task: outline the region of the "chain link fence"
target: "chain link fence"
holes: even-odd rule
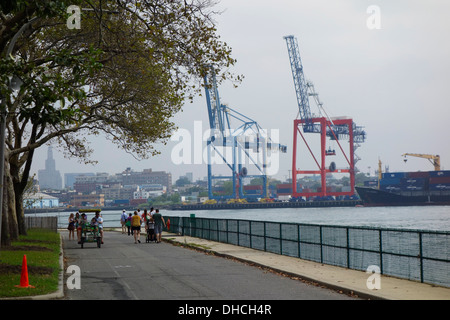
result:
[[[417,230],[389,229],[365,227],[358,227],[285,223],[243,220],[198,218],[192,217],[165,217],[170,220],[170,231],[184,235],[202,238],[214,241],[232,244],[332,265],[366,271],[368,266],[375,265],[379,267],[382,274],[428,283],[450,287],[449,260],[450,238],[450,232],[444,232]]]

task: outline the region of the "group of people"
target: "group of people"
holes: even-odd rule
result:
[[[150,237],[149,241],[153,241],[157,243],[161,242],[162,231],[163,225],[166,226],[166,222],[162,216],[159,212],[159,209],[154,209],[153,206],[150,210],[144,209],[144,212],[141,214],[139,209],[132,214],[131,213],[127,214],[124,209],[121,216],[122,234],[128,233],[128,235],[133,235],[135,243],[141,243],[140,239],[141,229],[142,224],[144,223],[146,233],[148,233]]]
[[[159,209],[155,209],[152,207],[148,213],[146,208],[141,215],[139,209],[132,214],[131,213],[127,214],[124,209],[121,216],[122,234],[128,232],[128,235],[133,235],[135,243],[141,243],[140,238],[142,224],[144,223],[146,233],[150,235],[150,240],[159,243],[161,242],[162,228],[166,226],[166,222],[159,212]],[[86,214],[77,212],[76,214],[72,213],[70,214],[68,227],[69,233],[69,240],[74,240],[75,229],[77,232],[77,238],[79,245],[81,242],[81,235],[83,227],[84,226],[88,225],[88,220]],[[103,219],[101,216],[100,212],[97,211],[91,220],[90,225],[98,228],[101,238],[101,242],[103,245]]]
[[[75,229],[77,232],[77,240],[79,245],[81,242],[81,235],[83,226],[87,226],[90,223],[91,226],[97,227],[101,236],[101,242],[103,245],[103,219],[101,216],[98,210],[88,224],[87,214],[83,213],[82,212],[81,216],[79,212],[75,213],[77,214],[71,213],[68,220],[69,220],[68,231],[69,229],[69,240],[74,240],[74,235]]]

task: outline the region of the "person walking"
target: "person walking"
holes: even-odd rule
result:
[[[156,209],[154,215],[153,213],[153,217],[155,225],[155,229],[154,231],[156,239],[156,242],[159,243],[161,242],[162,230],[162,226],[164,225],[165,227],[165,222],[163,217],[162,216],[159,212],[159,209]]]
[[[133,232],[135,243],[135,244],[139,242],[140,243],[141,243],[140,239],[140,235],[142,220],[140,215],[135,211],[133,216],[132,217],[132,222],[131,224]]]
[[[125,224],[127,228],[128,235],[129,237],[131,233],[132,235],[131,225],[132,215],[133,214],[129,213],[129,216],[128,216]]]
[[[80,240],[80,232],[79,232],[81,216],[80,215],[78,211],[75,215],[75,229],[77,232],[77,241],[79,244]]]
[[[68,220],[69,222],[68,226],[69,234],[69,240],[70,240],[72,236],[72,240],[74,240],[75,220],[74,215],[75,214],[71,213]]]
[[[121,215],[121,221],[122,229],[122,233],[123,235],[126,231],[126,224],[128,216],[127,215],[125,209],[123,209],[123,211]]]

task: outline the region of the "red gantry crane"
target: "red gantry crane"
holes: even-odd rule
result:
[[[294,120],[293,144],[292,179],[292,198],[298,200],[302,197],[318,197],[337,196],[353,196],[355,193],[355,162],[358,160],[354,152],[361,142],[365,141],[365,133],[362,127],[356,126],[352,119],[343,117],[331,119],[326,113],[320,101],[312,83],[305,80],[297,40],[293,35],[283,37],[286,40],[299,110],[299,118]],[[348,173],[350,177],[350,186],[349,190],[339,192],[327,190],[326,173]],[[297,183],[297,177],[300,175],[314,175],[319,173],[320,177],[321,187],[316,190],[299,190]],[[298,153],[298,143],[304,142],[307,150],[312,157],[317,168],[310,170],[300,169],[298,161],[303,160]],[[306,139],[306,135],[312,133],[320,134],[320,154],[315,153],[312,147]],[[344,167],[339,168],[334,161],[327,163],[327,157],[338,155],[345,159]],[[309,101],[309,96],[313,97],[319,109],[320,116],[314,116],[311,112]],[[326,147],[328,139],[339,146],[335,151]],[[346,146],[342,142],[348,138],[348,150],[344,150]]]

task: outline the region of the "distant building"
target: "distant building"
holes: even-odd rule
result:
[[[42,193],[37,192],[39,193],[29,194],[25,194],[24,197],[23,203],[24,209],[39,208],[50,208],[59,207],[59,199],[55,197]]]
[[[64,176],[64,187],[66,188],[73,189],[74,187],[74,183],[76,182],[76,178],[79,176],[95,176],[95,173],[65,173]]]
[[[187,172],[185,176],[189,181],[190,182],[192,183],[194,181],[193,178],[193,173],[191,172]]]
[[[62,189],[62,178],[60,172],[56,170],[55,161],[53,158],[52,148],[51,145],[48,149],[48,156],[45,162],[45,170],[38,170],[38,176],[39,186],[41,190],[46,189],[53,189],[58,190]]]
[[[77,194],[79,195],[74,195],[72,199],[70,204],[75,207],[103,207],[105,204],[104,194],[91,194],[87,195]]]
[[[109,175],[106,173],[98,173],[95,175],[80,175],[75,178],[74,189],[76,192],[85,194],[89,194],[98,190],[100,186],[104,184],[109,183]]]
[[[132,168],[128,168],[122,172],[122,185],[135,185],[156,184],[160,184],[166,187],[167,193],[172,194],[172,177],[171,173],[167,173],[164,171],[152,171],[152,169],[145,169],[141,172],[135,172],[130,169]]]
[[[136,191],[135,191],[133,195],[133,199],[146,199],[154,197],[160,196],[166,193],[166,186],[164,186],[160,184],[155,184],[151,185],[146,185],[138,186]]]

